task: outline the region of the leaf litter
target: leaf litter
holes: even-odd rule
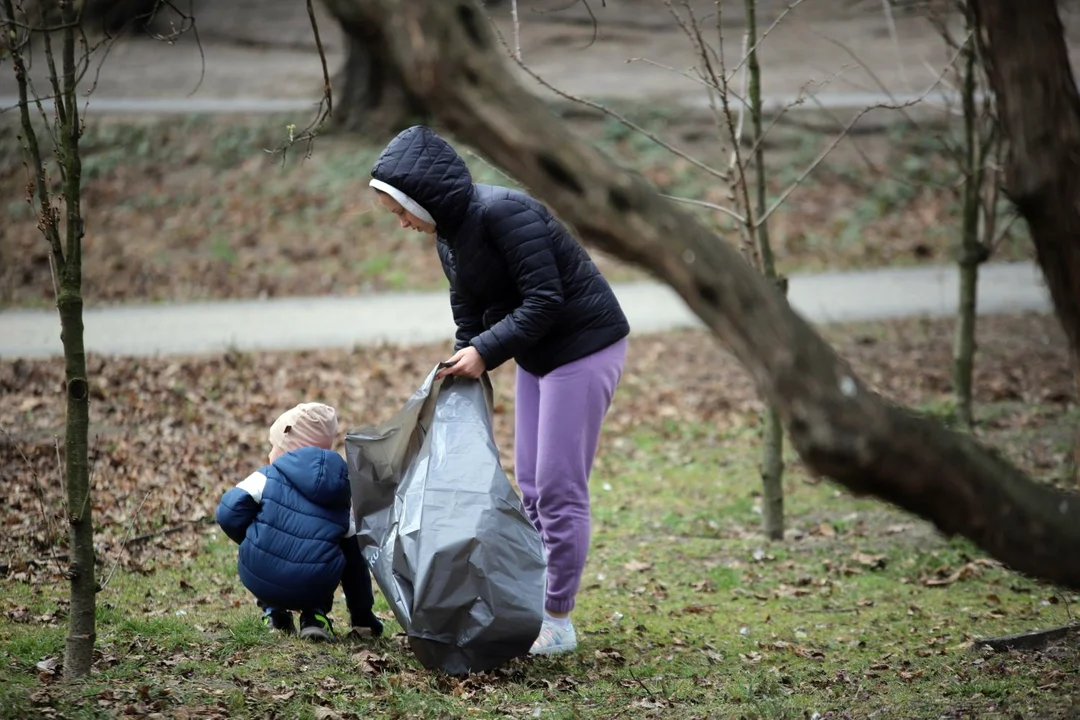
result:
[[[336,405],[346,427],[386,420],[413,393],[429,370],[450,351],[446,345],[411,348],[382,346],[345,351],[249,354],[232,352],[206,358],[88,358],[92,390],[91,445],[95,521],[100,559],[118,557],[131,570],[152,572],[153,565],[199,554],[197,532],[207,527],[221,493],[265,460],[267,428],[279,412],[297,402],[318,398]],[[62,554],[67,538],[57,457],[63,454],[62,364],[46,361],[15,360],[0,367],[0,393],[5,399],[0,412],[0,458],[8,472],[8,502],[0,514],[0,557],[6,558],[9,571],[27,576],[56,571],[51,553]],[[657,422],[656,407],[668,404],[681,422],[706,424],[718,430],[742,426],[762,408],[747,374],[706,332],[689,332],[633,337],[628,365],[604,432],[608,453],[637,452],[620,440],[645,427],[673,440],[672,451],[693,462],[695,448],[670,433],[666,422]],[[1003,395],[1036,404],[1048,397],[1071,398],[1073,390],[1061,334],[1053,318],[1038,316],[994,317],[981,321],[976,401],[983,404],[1000,402]],[[830,328],[843,356],[889,398],[908,404],[933,403],[945,399],[951,323],[906,321],[875,326],[884,337],[873,342]],[[497,395],[496,437],[505,467],[512,473],[512,362],[493,373]],[[997,413],[987,439],[1010,429],[1037,429],[1054,420],[1040,414]],[[814,531],[831,538],[837,530],[824,522]],[[1036,465],[1029,447],[1016,460]],[[626,569],[639,573],[647,565],[635,560]],[[904,526],[890,526],[888,533],[904,532]],[[611,461],[602,452],[598,465]]]
[[[284,354],[229,353],[209,358],[132,359],[92,357],[95,505],[99,562],[108,567],[116,558],[129,571],[151,574],[198,558],[220,493],[264,460],[266,428],[279,411],[298,401],[320,396],[337,405],[348,425],[387,419],[413,391],[448,348],[434,345],[417,348],[390,347]],[[0,367],[3,462],[11,471],[9,502],[1,511],[0,561],[8,563],[8,581],[32,584],[54,580],[63,557],[62,498],[56,476],[55,436],[62,431],[62,368],[47,362],[15,361]],[[694,458],[699,437],[688,439],[650,412],[662,398],[677,408],[676,418],[720,430],[745,426],[746,414],[760,408],[746,373],[703,332],[634,336],[623,388],[612,410],[606,442],[612,454],[619,441],[646,432],[671,445],[674,455]],[[855,543],[855,548],[825,560],[820,577],[810,576],[772,550],[753,552],[728,565],[746,574],[746,588],[736,586],[729,595],[767,602],[797,603],[831,594],[833,584],[857,574],[885,572],[889,556],[859,545],[864,537],[903,536],[914,526],[894,521],[877,529],[855,517],[806,524],[817,541]],[[993,318],[982,322],[980,371],[989,374],[1010,366],[1007,385],[980,385],[980,403],[1000,402],[1001,393],[1020,398],[1071,397],[1072,381],[1063,344],[1052,318]],[[842,354],[865,376],[890,367],[878,388],[900,403],[939,403],[945,392],[933,363],[948,361],[949,322],[879,324],[880,341],[854,341],[838,329],[829,329]],[[758,624],[749,622],[745,636],[754,646],[728,656],[691,638],[672,638],[671,653],[702,652],[710,665],[738,656],[749,665],[767,665],[783,654],[820,664],[836,653],[796,637],[761,637]],[[424,688],[431,683],[397,659],[405,650],[399,635],[396,650],[360,648],[348,656],[356,674],[397,687]],[[1060,414],[999,410],[986,437],[1007,439],[1002,451],[1023,463],[1033,458],[1007,442],[1017,434],[1051,430],[1067,407],[1058,400]],[[658,603],[668,597],[664,568],[642,558],[623,560],[626,598]],[[494,372],[497,395],[496,437],[511,471],[512,365]],[[468,678],[446,690],[461,698],[479,698],[501,684],[530,681],[519,663],[502,672]],[[976,577],[995,563],[970,558],[926,570],[917,576],[922,583],[947,585]],[[721,619],[709,595],[718,591],[714,578],[687,579],[682,587],[702,600],[678,605],[672,615]],[[175,665],[186,657],[219,658],[221,643],[217,640],[178,654],[148,645],[126,650],[127,659],[139,655]],[[150,712],[169,706],[164,695],[146,700],[135,689],[100,698],[112,706]],[[34,615],[25,605],[1,606],[10,622],[59,626],[67,612],[62,605],[51,615]],[[625,646],[602,644],[591,653],[601,672],[628,665]],[[788,577],[766,587],[755,588],[754,567],[763,565]],[[198,595],[196,578],[181,574],[173,583],[172,596]],[[917,657],[940,654],[951,640],[932,637]],[[143,612],[164,616],[176,609],[149,596]],[[564,692],[578,681],[544,679],[541,684],[552,692]],[[266,687],[257,692],[291,703],[290,688]],[[918,680],[917,671],[899,666],[894,675],[905,682]],[[101,669],[117,662],[117,648],[95,660]],[[337,685],[318,688],[314,703],[341,691]],[[244,652],[216,661],[238,667],[246,661]],[[612,621],[613,632],[637,635],[640,630]],[[852,610],[874,608],[874,601],[852,599]],[[208,704],[206,718],[222,709]],[[826,603],[823,612],[845,611]],[[327,712],[342,713],[337,707],[324,703]]]

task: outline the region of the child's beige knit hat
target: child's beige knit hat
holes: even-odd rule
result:
[[[286,452],[309,446],[332,449],[335,441],[338,428],[338,422],[335,409],[322,403],[310,402],[299,404],[278,417],[271,427],[269,433],[269,442]]]

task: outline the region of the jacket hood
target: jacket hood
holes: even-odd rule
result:
[[[372,168],[371,176],[396,188],[423,207],[433,217],[439,235],[453,235],[467,211],[473,192],[473,181],[466,163],[449,144],[427,126],[417,125],[400,132],[384,149]]]
[[[326,508],[348,507],[351,497],[347,463],[337,452],[315,447],[303,447],[285,454],[274,461],[273,465],[297,491],[313,503]]]

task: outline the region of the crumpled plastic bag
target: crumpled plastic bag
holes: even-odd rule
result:
[[[486,373],[480,380],[456,378],[434,379],[439,365],[393,419],[381,425],[350,430],[345,439],[358,539],[379,587],[407,635],[411,649],[425,667],[456,675],[487,671],[515,657],[527,654],[542,625],[546,562],[542,541],[502,468],[493,435],[493,392]]]

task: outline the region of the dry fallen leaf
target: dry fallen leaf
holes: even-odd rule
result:
[[[627,563],[622,567],[630,572],[643,572],[652,569],[653,564],[648,562],[632,561]]]
[[[603,648],[595,651],[594,655],[597,660],[605,662],[609,662],[615,664],[623,664],[625,660],[624,656],[619,652],[613,648]]]
[[[695,592],[708,593],[716,592],[716,585],[713,581],[705,579],[694,583],[692,586]]]
[[[385,655],[381,655],[369,649],[364,649],[352,655],[352,659],[356,664],[357,670],[368,675],[375,675],[380,673],[387,668],[390,663],[390,659]]]

